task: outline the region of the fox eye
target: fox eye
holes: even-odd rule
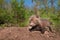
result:
[[[31,24],[30,26],[32,26]]]

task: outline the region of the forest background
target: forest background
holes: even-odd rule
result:
[[[53,25],[53,29],[54,27],[56,31],[60,31],[60,2],[59,4],[60,0],[0,0],[0,27],[6,27],[7,25],[7,27],[11,26],[15,26],[26,27],[24,26],[28,25],[29,17],[34,14],[34,8],[36,3],[37,5],[37,10],[38,8],[37,12],[39,12],[41,18],[45,18],[50,20],[48,21],[50,21],[54,24],[51,25]]]

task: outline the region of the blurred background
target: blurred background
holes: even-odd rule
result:
[[[29,17],[35,13],[34,10],[35,7],[38,7],[35,9],[38,13],[39,12],[40,15],[38,15],[42,18],[50,19],[48,20],[51,21],[53,24],[52,23],[53,27],[54,28],[58,31],[60,31],[60,2],[59,4],[60,0],[0,0],[0,27],[8,27],[17,26],[24,27],[28,25],[28,23]]]

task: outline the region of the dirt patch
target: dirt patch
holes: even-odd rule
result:
[[[58,35],[53,36],[55,37],[47,37],[46,35],[42,34],[38,31],[36,31],[30,32],[27,27],[7,27],[1,30],[0,31],[0,40],[60,40],[60,36]],[[52,35],[54,34],[49,34]]]

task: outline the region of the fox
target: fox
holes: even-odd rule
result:
[[[32,31],[36,29],[37,30],[42,32],[40,33],[44,33],[46,31],[54,32],[52,30],[51,24],[53,23],[46,19],[43,19],[35,15],[34,15],[30,17],[29,22],[29,27],[28,25],[29,31]]]

